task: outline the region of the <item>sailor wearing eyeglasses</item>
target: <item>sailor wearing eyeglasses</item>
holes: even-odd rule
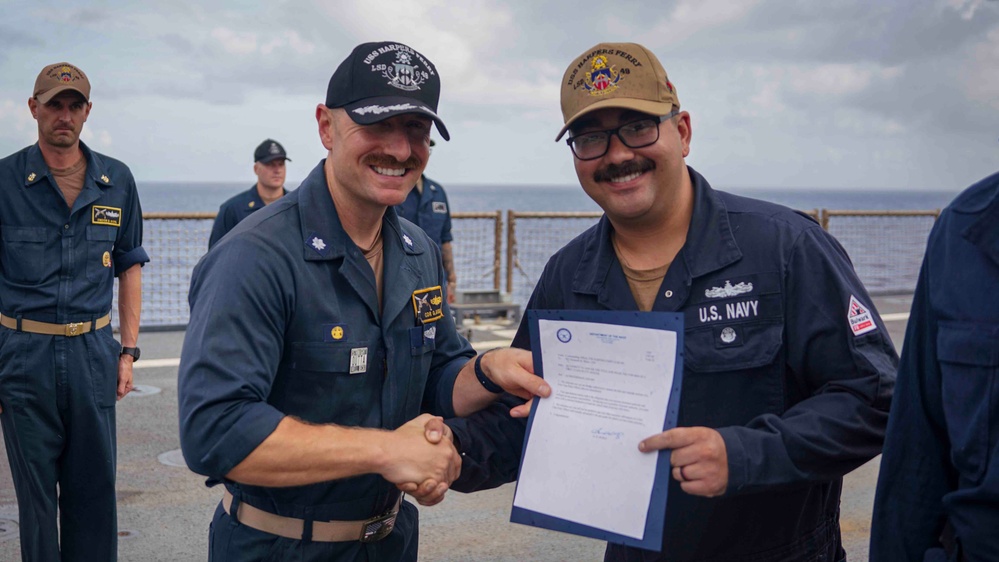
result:
[[[661,553],[610,544],[606,560],[838,561],[845,559],[838,518],[842,476],[881,452],[898,359],[883,323],[842,247],[812,219],[785,207],[714,190],[704,177],[684,163],[691,149],[692,125],[690,113],[681,110],[676,90],[654,54],[636,43],[599,44],[572,61],[562,81],[561,100],[564,124],[556,140],[566,134],[581,188],[606,212],[598,223],[557,252],[549,261],[528,304],[529,309],[627,310],[677,312],[684,314],[684,374],[678,427],[633,444],[648,455],[669,449],[672,472]],[[526,349],[531,346],[526,323],[522,323],[512,345]],[[504,458],[517,457],[521,449],[510,449]]]

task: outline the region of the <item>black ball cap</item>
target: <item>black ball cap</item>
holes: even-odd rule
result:
[[[290,160],[287,156],[286,152],[282,145],[273,139],[266,139],[255,149],[254,156],[254,162],[267,163],[277,159]]]
[[[356,47],[338,67],[330,79],[325,105],[331,108],[343,108],[355,123],[363,125],[372,124],[400,114],[413,113],[425,115],[433,120],[441,136],[446,140],[450,139],[448,131],[437,113],[440,91],[440,79],[436,67],[420,53],[403,44],[395,42],[363,43]]]

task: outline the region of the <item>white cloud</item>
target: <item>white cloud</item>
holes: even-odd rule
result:
[[[109,150],[113,145],[110,132],[106,130],[89,128],[85,126],[81,134],[81,139],[89,146],[101,152]]]
[[[9,99],[0,99],[0,137],[8,141],[11,145],[19,148],[25,145],[33,143],[37,140],[37,125],[31,115],[26,102]]]
[[[239,55],[246,55],[251,54],[257,51],[257,37],[255,33],[249,32],[238,32],[222,27],[216,27],[211,32],[211,37],[217,41],[227,53]]]
[[[760,0],[748,0],[736,2],[729,0],[679,0],[670,14],[657,22],[645,33],[639,34],[635,41],[651,48],[663,47],[680,44],[695,35],[708,32],[716,28],[736,23],[744,18],[760,4]],[[635,34],[634,28],[618,20],[615,25],[619,32],[626,31],[630,36]]]
[[[999,111],[999,74],[993,70],[999,67],[999,26],[989,32],[985,40],[973,47],[969,60],[965,61],[962,71],[962,77],[963,87],[970,99]]]

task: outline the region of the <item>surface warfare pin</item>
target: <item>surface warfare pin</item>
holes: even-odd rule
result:
[[[439,284],[438,286],[426,288],[414,291],[412,297],[415,317],[420,323],[424,324],[435,321],[443,317],[443,299],[442,288]]]

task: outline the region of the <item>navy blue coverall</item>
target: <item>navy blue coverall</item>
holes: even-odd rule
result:
[[[295,487],[275,488],[245,485],[225,480],[225,476],[269,435],[284,416],[290,415],[311,423],[374,428],[395,429],[424,412],[453,417],[452,389],[459,370],[475,352],[457,332],[444,301],[442,318],[424,325],[417,317],[413,298],[423,289],[446,286],[438,250],[424,232],[387,209],[383,225],[384,271],[383,300],[379,307],[374,276],[364,256],[343,230],[320,163],[298,189],[245,220],[195,267],[190,293],[191,315],[179,372],[180,437],[184,455],[192,470],[210,477],[209,485],[222,481],[238,501],[284,516],[314,521],[366,519],[385,512],[400,495],[396,487],[376,474]],[[418,511],[404,501],[393,532],[379,542],[316,542],[276,537],[239,523],[219,508],[211,525],[210,560],[415,560],[418,546]],[[358,353],[366,359],[362,368],[356,363]]]
[[[450,209],[446,193],[440,184],[422,175],[423,186],[422,193],[415,187],[411,190],[404,202],[395,208],[398,215],[421,227],[438,246],[453,241]]]
[[[115,560],[117,548],[115,489],[116,444],[115,413],[119,347],[109,326],[76,337],[43,335],[0,327],[0,416],[18,502],[22,557],[26,560],[50,561],[61,560]],[[88,164],[83,188],[70,210],[36,143],[0,161],[0,311],[6,317],[58,324],[93,321],[109,313],[112,303],[114,277],[132,266],[150,261],[142,244],[142,215],[132,173],[123,163],[90,150],[83,142],[79,143]],[[57,501],[61,534],[56,523]]]
[[[216,216],[210,236],[209,245],[209,250],[227,233],[240,222],[265,205],[258,192],[257,185],[255,184],[248,191],[242,192],[225,201],[221,206]],[[284,189],[284,194],[288,193]]]
[[[999,297],[995,296],[999,285],[999,173],[970,187],[942,212],[930,236],[911,310],[882,460],[873,516],[870,555],[871,561],[928,561],[949,559],[942,546],[948,545],[951,560],[999,561]]]
[[[687,240],[666,274],[652,310],[685,314],[684,369],[679,425],[716,427],[726,443],[730,479],[725,496],[712,499],[688,495],[671,479],[662,553],[609,544],[605,560],[766,562],[837,561],[846,558],[841,546],[838,516],[842,476],[880,453],[898,360],[886,330],[842,247],[813,220],[783,207],[713,190],[702,176],[690,168],[696,198]],[[551,257],[526,308],[530,309],[638,310],[610,240],[612,226],[606,217]],[[475,419],[451,421],[465,454],[462,477],[451,487],[464,492],[491,486],[510,472],[510,458],[518,459],[522,448],[510,434],[524,423],[486,411]],[[522,322],[512,345],[527,349],[530,345],[526,321]]]

